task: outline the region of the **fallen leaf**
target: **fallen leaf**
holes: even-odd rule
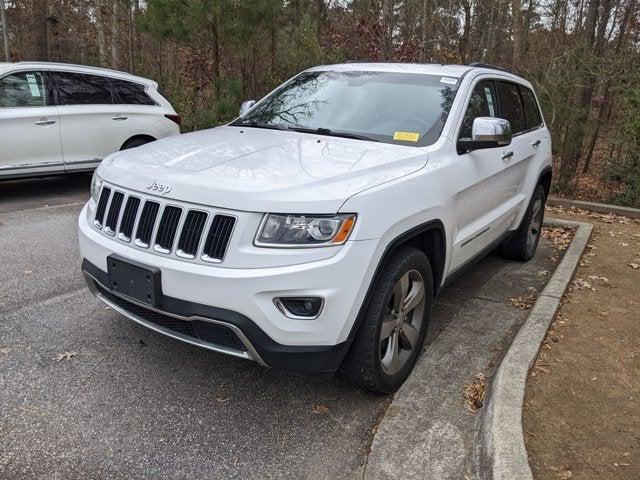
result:
[[[535,297],[531,294],[528,295],[509,299],[511,303],[515,308],[525,311],[528,310],[532,307],[535,302]]]
[[[464,394],[463,394],[467,409],[474,413],[483,406],[483,404],[486,392],[486,376],[482,373],[478,373],[472,381],[465,385]]]
[[[640,269],[640,264],[634,263],[630,263],[627,265],[634,269]]]
[[[317,414],[323,414],[328,412],[329,411],[329,407],[327,405],[323,404],[315,404],[313,407],[313,412]]]
[[[54,358],[54,360],[59,362],[65,360],[69,360],[74,357],[78,355],[78,352],[72,351],[68,352],[58,353]]]

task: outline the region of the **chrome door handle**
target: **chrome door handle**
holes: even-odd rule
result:
[[[112,120],[120,121],[127,120],[128,117],[126,116],[115,116],[111,118],[113,119]]]
[[[57,122],[54,120],[42,120],[34,122],[35,125],[44,126],[55,124]]]
[[[512,156],[513,158],[514,153],[513,151],[509,151],[502,154],[501,158],[503,159],[501,160],[506,160],[511,158]]]
[[[532,147],[536,147],[541,144],[541,140],[538,139],[531,143],[531,145]]]

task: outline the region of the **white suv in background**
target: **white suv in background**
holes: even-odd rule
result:
[[[228,125],[166,139],[106,158],[94,175],[91,198],[79,216],[79,238],[84,276],[91,291],[123,315],[158,332],[189,343],[313,377],[328,378],[340,367],[353,381],[375,392],[391,392],[406,379],[422,349],[434,296],[448,282],[479,258],[496,249],[509,258],[524,261],[534,256],[540,235],[546,197],[551,183],[551,141],[530,82],[508,72],[484,65],[458,66],[390,64],[347,64],[312,68],[295,77],[258,102],[245,102],[240,118]]]
[[[157,82],[121,72],[91,67],[50,63],[20,62],[16,63],[0,63],[0,179],[36,176],[92,170],[109,154],[119,150],[135,147],[154,140],[178,134],[180,119],[171,105],[157,90]]]

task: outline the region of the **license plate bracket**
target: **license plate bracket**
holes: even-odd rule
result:
[[[108,288],[115,293],[123,295],[151,306],[156,306],[161,296],[161,287],[160,268],[149,266],[112,254],[107,257]]]

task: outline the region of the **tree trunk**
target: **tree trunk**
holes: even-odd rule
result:
[[[103,6],[101,0],[95,0],[96,18],[96,26],[97,38],[99,61],[100,66],[105,66],[106,62],[106,46],[104,28],[104,23]]]
[[[2,28],[3,36],[3,40],[5,59],[6,63],[11,61],[9,45],[9,38],[5,12],[5,7],[4,0],[0,0],[0,25]]]
[[[593,93],[595,80],[591,71],[592,65],[585,65],[580,67],[576,73],[576,77],[579,81],[579,85],[576,89],[573,97],[572,114],[569,123],[570,127],[564,140],[560,169],[559,188],[561,192],[568,193],[573,191],[573,181],[577,173],[577,169],[581,156],[586,132],[585,128],[589,118],[591,99]],[[585,22],[582,34],[581,46],[578,52],[580,58],[586,58],[594,44],[598,17],[599,0],[589,0]]]
[[[512,17],[513,41],[512,62],[517,71],[524,61],[525,45],[524,22],[522,12],[522,4],[521,0],[511,0]]]
[[[112,0],[112,12],[111,35],[111,68],[116,69],[118,68],[118,35],[117,0]]]
[[[52,8],[50,0],[48,0],[46,4],[45,23],[46,21],[46,58],[49,62],[53,60],[52,51],[53,36],[52,27],[53,17]]]

